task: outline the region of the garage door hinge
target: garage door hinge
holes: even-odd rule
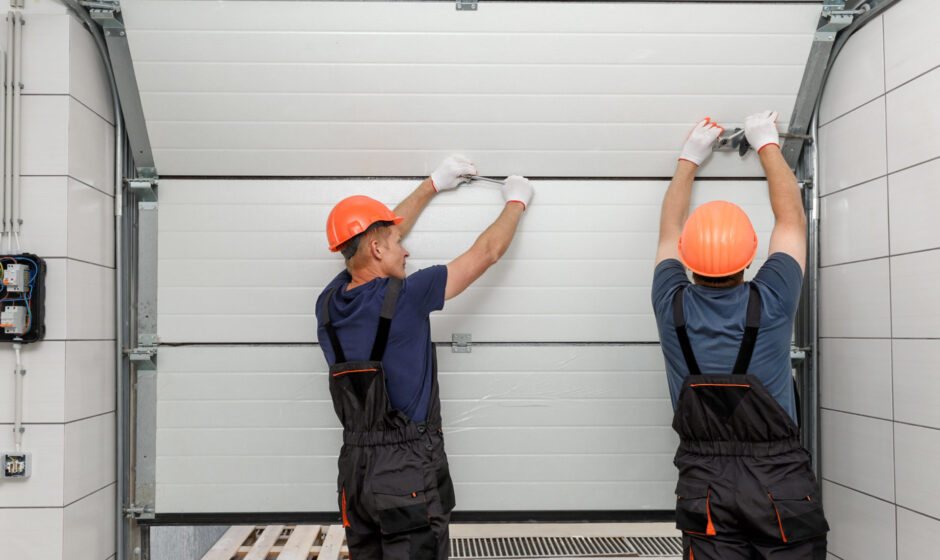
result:
[[[871,9],[868,4],[864,4],[858,9],[850,10],[846,10],[844,0],[825,0],[825,4],[822,8],[821,17],[829,21],[817,29],[815,41],[834,41],[837,33],[852,23],[855,16],[863,14]]]
[[[456,10],[461,11],[473,11],[477,10],[477,0],[456,0]]]
[[[138,177],[131,179],[125,179],[127,186],[131,193],[137,196],[138,201],[155,203],[157,199],[156,193],[154,189],[158,186],[158,179],[147,177]]]
[[[152,346],[139,346],[135,348],[127,349],[126,352],[130,361],[134,363],[139,370],[156,370],[157,346]],[[150,335],[141,335],[144,337]]]
[[[131,519],[155,519],[155,511],[153,505],[146,505],[142,506],[131,504],[131,505],[123,509],[126,518]]]
[[[471,353],[471,333],[452,333],[452,353]]]

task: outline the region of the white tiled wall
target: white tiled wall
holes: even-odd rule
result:
[[[940,150],[931,138],[940,125],[935,99],[940,91],[940,41],[933,30],[940,4],[931,0],[902,0],[853,36],[835,64],[823,98],[820,135],[821,179],[820,368],[823,478],[827,512],[831,526],[829,557],[843,560],[927,558],[933,555],[933,541],[940,528],[940,487],[935,476],[940,467],[940,385],[935,371],[940,360],[940,298],[935,287],[940,279],[940,230],[936,218]]]
[[[114,280],[114,133],[111,100],[104,69],[90,34],[71,16],[40,2],[25,10],[22,177],[22,249],[47,259],[45,341],[24,347],[24,450],[33,453],[33,474],[28,480],[0,483],[0,557],[33,560],[81,559],[105,560],[114,556],[115,469]],[[13,377],[0,378],[0,450],[12,449]],[[0,347],[0,369],[12,372],[13,354],[7,345]]]

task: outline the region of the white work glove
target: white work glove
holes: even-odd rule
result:
[[[520,202],[523,206],[523,211],[527,208],[534,194],[534,190],[529,180],[521,176],[512,175],[506,178],[505,182],[501,189],[504,198],[506,202]]]
[[[766,110],[746,117],[744,125],[745,135],[750,145],[759,153],[761,149],[768,145],[773,144],[779,147],[779,134],[776,125],[776,121],[779,114],[775,111]]]
[[[479,174],[473,164],[463,156],[454,154],[448,157],[433,171],[430,177],[434,188],[436,192],[453,189],[463,182],[462,176],[473,175]]]
[[[679,160],[686,160],[698,166],[711,155],[713,146],[718,137],[724,132],[723,128],[709,118],[705,118],[697,123],[688,136],[679,156]]]

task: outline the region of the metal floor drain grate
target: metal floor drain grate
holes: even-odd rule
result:
[[[657,556],[669,556],[682,557],[682,537],[627,537],[625,540],[636,550],[640,553],[640,557]]]
[[[451,538],[451,551],[450,558],[456,560],[504,559],[554,558],[607,558],[682,557],[682,537],[507,537],[503,538]]]
[[[508,537],[504,538],[452,538],[450,559],[518,559],[541,558],[637,558],[647,556],[661,556],[665,554],[681,554],[681,539],[663,538],[585,537]]]

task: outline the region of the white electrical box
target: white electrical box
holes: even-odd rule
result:
[[[17,293],[25,292],[29,282],[30,270],[27,265],[19,264],[9,264],[4,267],[3,276],[3,284],[6,288],[8,292]]]
[[[27,309],[23,306],[15,305],[5,308],[0,315],[0,326],[4,326],[4,333],[9,334],[23,334],[26,330],[27,324]]]
[[[16,452],[14,453],[0,453],[2,460],[3,469],[2,476],[3,479],[25,479],[30,477],[32,465],[31,453],[27,452]]]

